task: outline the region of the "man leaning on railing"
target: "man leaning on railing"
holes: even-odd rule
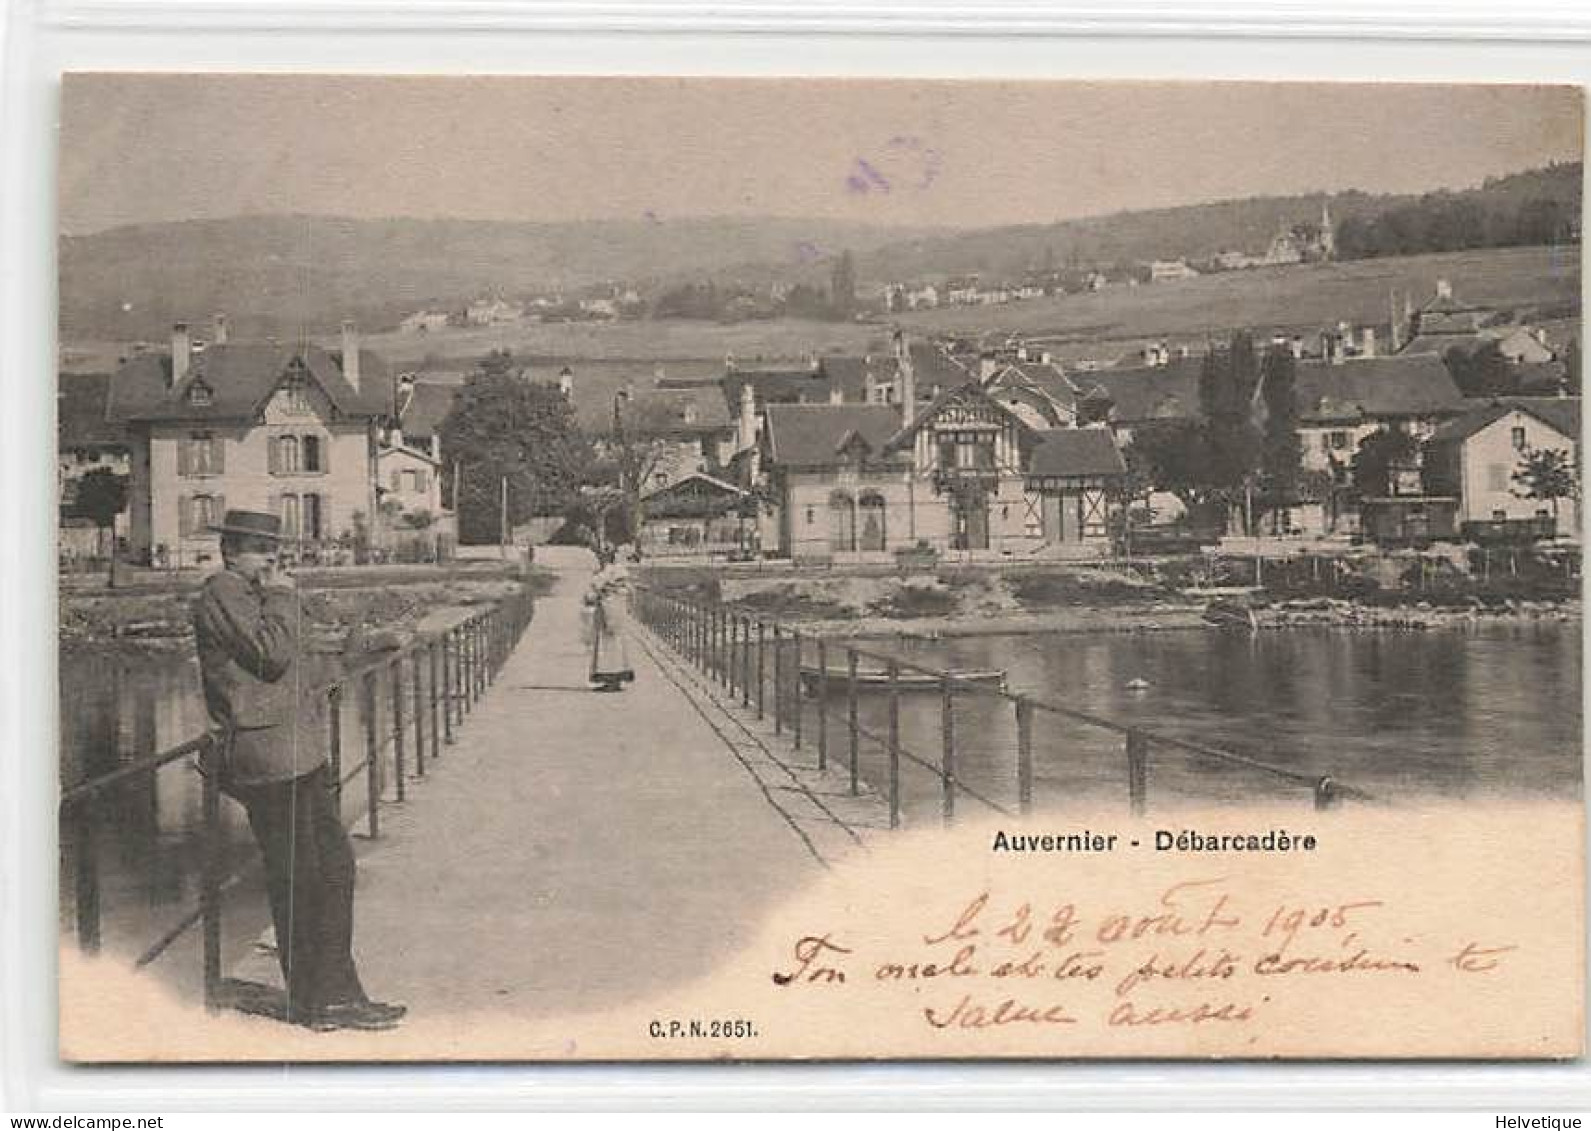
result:
[[[232,509],[218,527],[224,567],[205,580],[194,614],[203,688],[209,713],[221,732],[206,772],[217,774],[221,789],[243,805],[263,857],[278,956],[287,992],[285,1019],[319,1031],[390,1029],[405,1015],[405,1006],[372,1001],[363,991],[352,954],[355,857],[338,813],[325,751],[317,685],[301,645],[301,611],[294,577],[277,569],[281,533],[277,515]]]

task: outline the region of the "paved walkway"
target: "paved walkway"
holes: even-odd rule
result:
[[[595,1009],[640,997],[708,972],[750,940],[767,910],[862,843],[883,812],[876,799],[844,797],[838,774],[819,775],[737,708],[726,705],[639,627],[630,641],[637,681],[622,695],[596,695],[586,687],[579,598],[592,565],[585,554],[537,557],[560,576],[553,595],[538,600],[533,622],[503,670],[424,779],[409,779],[406,803],[385,805],[380,841],[361,842],[355,946],[371,994],[407,1002],[417,1017],[489,1008],[534,1014]],[[261,948],[230,973],[257,982],[279,984],[270,954]]]

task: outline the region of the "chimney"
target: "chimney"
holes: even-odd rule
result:
[[[558,379],[558,388],[561,395],[567,400],[572,400],[573,386],[573,374],[570,367],[566,366],[561,369]]]
[[[1396,291],[1390,291],[1389,295],[1390,315],[1390,349],[1392,353],[1396,353],[1401,349],[1402,341],[1402,329],[1399,314],[1397,295]]]
[[[1452,299],[1452,288],[1449,280],[1445,279],[1439,279],[1436,284],[1436,297],[1439,299]]]
[[[979,355],[979,382],[986,381],[994,375],[996,368],[996,359],[993,354],[985,352]]]
[[[1345,359],[1347,348],[1347,340],[1336,335],[1330,335],[1328,339],[1327,356],[1330,363],[1334,365],[1341,365]]]
[[[360,390],[360,379],[361,375],[359,349],[359,336],[354,322],[350,320],[343,320],[341,329],[342,343],[342,364],[343,374],[348,383],[356,392]]]
[[[1361,356],[1367,358],[1373,358],[1377,356],[1377,337],[1375,327],[1362,327],[1361,336]]]
[[[1290,341],[1290,352],[1295,360],[1304,358],[1304,342],[1301,336],[1295,334]]]
[[[863,403],[870,404],[875,403],[877,390],[875,378],[870,368],[864,375],[864,386]]]
[[[174,323],[172,334],[171,387],[176,387],[184,381],[189,371],[192,347],[188,324],[182,322]]]
[[[229,338],[229,329],[227,315],[222,312],[216,312],[213,317],[212,344],[219,345],[227,343]]]
[[[755,394],[750,381],[741,385],[740,402],[738,448],[743,451],[752,447],[756,444],[757,428]]]
[[[837,384],[830,387],[828,404],[833,405],[841,405],[843,402],[843,391]]]

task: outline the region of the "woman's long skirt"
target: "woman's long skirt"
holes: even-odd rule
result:
[[[593,615],[590,681],[601,686],[617,689],[635,678],[629,662],[623,629],[626,616],[617,600],[603,599],[596,604]]]

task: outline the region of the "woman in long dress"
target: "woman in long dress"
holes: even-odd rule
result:
[[[634,674],[629,662],[624,635],[627,619],[628,573],[611,549],[599,553],[600,568],[592,578],[583,601],[592,611],[592,649],[589,678],[598,692],[620,692],[626,683],[634,680]]]

